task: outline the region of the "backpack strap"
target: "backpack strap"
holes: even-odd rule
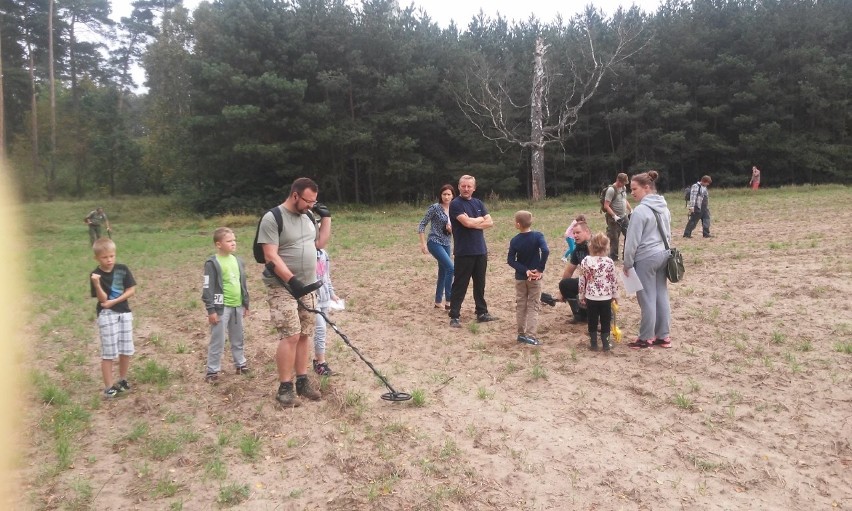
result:
[[[652,211],[656,218],[656,224],[659,232],[662,238],[666,250],[670,249],[667,239],[661,226],[660,216],[657,211],[649,207]]]

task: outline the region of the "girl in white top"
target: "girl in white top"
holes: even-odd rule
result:
[[[610,339],[611,322],[612,318],[611,305],[613,301],[617,302],[618,282],[615,272],[615,266],[613,260],[607,256],[609,249],[609,238],[603,233],[596,233],[589,242],[589,255],[584,258],[580,265],[579,289],[578,296],[581,304],[586,306],[588,313],[588,329],[590,340],[590,349],[594,351],[598,350],[597,337],[598,321],[600,325],[602,346],[604,351],[609,351],[612,346]]]

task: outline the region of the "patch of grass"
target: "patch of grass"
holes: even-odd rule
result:
[[[459,448],[456,444],[454,440],[447,438],[444,443],[441,449],[439,455],[440,459],[445,460],[458,456],[461,452]]]
[[[189,352],[189,350],[187,344],[183,342],[178,342],[176,346],[176,353],[179,354],[185,354]]]
[[[66,504],[66,508],[70,510],[89,510],[91,505],[93,496],[93,489],[91,484],[88,480],[82,479],[74,479],[68,484],[73,492]]]
[[[150,359],[140,366],[134,366],[133,370],[134,374],[134,379],[140,383],[145,384],[152,384],[162,389],[168,386],[173,376],[167,367],[159,364],[155,361]]]
[[[481,400],[492,399],[494,395],[494,391],[488,391],[485,387],[479,386],[477,392],[477,397]]]
[[[48,382],[39,388],[39,395],[42,402],[54,406],[63,406],[70,403],[70,396],[66,391],[52,382]]]
[[[548,377],[546,369],[538,362],[533,365],[531,372],[531,376],[534,380],[545,379]]]
[[[412,398],[411,401],[411,405],[415,407],[421,407],[425,406],[426,402],[425,392],[421,389],[414,389],[411,393]]]
[[[689,386],[690,392],[694,393],[698,392],[701,388],[701,384],[690,377],[688,380],[688,384]]]
[[[130,442],[134,442],[147,435],[149,429],[149,425],[144,422],[136,422],[128,434],[124,436],[124,439]]]
[[[780,332],[776,331],[771,334],[771,340],[773,344],[780,345],[784,344],[784,343],[786,339],[786,335]]]
[[[467,326],[468,331],[473,334],[478,334],[480,331],[480,324],[476,322],[469,322]]]
[[[150,437],[148,442],[146,442],[146,451],[149,456],[156,460],[163,460],[176,453],[181,449],[181,443],[177,437],[168,435],[159,435]]]
[[[692,410],[694,405],[691,399],[683,394],[680,393],[675,396],[675,403],[677,407],[686,410]]]
[[[367,405],[364,394],[358,391],[350,389],[346,391],[343,401],[343,405],[347,410],[351,411],[356,418],[361,418],[367,409]]]
[[[248,485],[242,485],[235,483],[231,483],[224,486],[220,487],[219,493],[216,499],[217,503],[223,506],[230,507],[241,503],[248,499],[250,495],[250,490]]]
[[[510,360],[506,364],[505,369],[507,373],[508,374],[512,374],[518,371],[520,368],[515,362]]]
[[[255,434],[249,434],[242,436],[239,442],[239,447],[241,452],[247,459],[254,460],[258,458],[261,446],[261,440],[259,436]]]
[[[207,476],[219,480],[224,480],[227,475],[227,467],[223,460],[219,456],[215,456],[204,464],[204,471]]]
[[[849,355],[852,354],[852,342],[846,341],[842,341],[835,344],[835,351],[841,353]]]
[[[176,495],[183,486],[176,482],[167,478],[163,478],[158,481],[152,490],[150,495],[154,498],[167,498]]]
[[[804,352],[809,352],[813,350],[813,346],[811,341],[809,340],[804,340],[797,348],[798,350]]]

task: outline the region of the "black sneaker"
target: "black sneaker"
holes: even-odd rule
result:
[[[477,322],[482,323],[494,321],[496,321],[498,318],[495,317],[486,312],[477,316]]]
[[[107,398],[112,398],[116,397],[119,393],[118,385],[116,384],[104,390],[104,397]]]
[[[129,384],[126,379],[121,379],[116,385],[116,386],[119,391],[120,392],[129,391],[131,390],[131,386]]]
[[[251,369],[246,365],[248,364],[243,364],[243,365],[236,367],[236,374],[239,375],[247,375],[251,373]]]
[[[461,328],[461,324],[459,319],[457,318],[451,318],[450,321],[449,326],[453,328]]]
[[[518,335],[517,340],[517,342],[525,344],[532,345],[536,346],[541,344],[540,341],[531,336],[522,335]]]
[[[555,308],[556,302],[555,298],[551,295],[547,293],[542,293],[540,297],[540,301],[544,304],[548,305]]]

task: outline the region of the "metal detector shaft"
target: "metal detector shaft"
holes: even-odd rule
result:
[[[348,338],[328,317],[325,313],[318,309],[314,309],[306,306],[299,298],[297,301],[300,306],[309,312],[322,316],[326,322],[343,340],[375,374],[391,392],[397,394],[397,392],[388,381],[362,354],[359,349],[350,342]]]
[[[411,399],[411,394],[396,391],[388,381],[362,354],[359,349],[350,342],[348,338],[328,317],[325,313],[320,310],[308,307],[302,302],[301,298],[296,298],[289,285],[280,278],[274,270],[274,266],[270,267],[270,263],[267,263],[267,268],[271,274],[275,277],[294,298],[299,306],[307,311],[323,317],[326,322],[343,340],[375,374],[382,382],[390,392],[383,394],[382,399],[389,401],[405,401]]]

